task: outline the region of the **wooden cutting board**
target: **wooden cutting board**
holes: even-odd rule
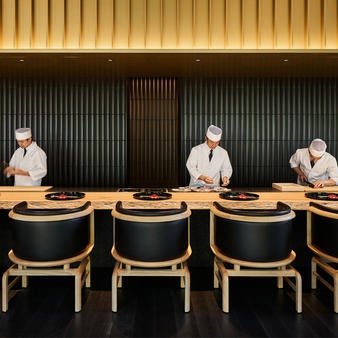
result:
[[[302,186],[298,184],[294,183],[273,183],[272,186],[274,188],[281,191],[296,191],[315,192],[324,192],[329,191],[334,192],[332,191],[338,192],[338,186],[327,186],[323,188],[312,188],[308,186]]]
[[[272,187],[278,190],[283,191],[305,191],[305,188],[307,187],[294,183],[272,183]]]
[[[304,186],[306,192],[328,192],[326,191],[333,192],[338,192],[338,186],[327,186],[323,188],[313,188],[305,186],[305,188]]]
[[[19,191],[46,191],[52,188],[54,186],[0,186],[0,191],[14,191],[12,192]]]

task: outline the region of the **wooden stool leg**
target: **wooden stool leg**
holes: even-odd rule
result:
[[[186,279],[185,274],[184,276],[180,276],[180,286],[181,288],[185,288],[186,284],[186,280],[185,282]],[[185,269],[185,267],[184,263],[181,263],[180,265],[180,269]]]
[[[2,310],[3,312],[7,312],[8,308],[8,279],[9,269],[3,273],[2,280]]]
[[[185,312],[189,312],[190,310],[190,273],[189,271],[186,263],[184,263],[185,279]]]
[[[317,270],[317,265],[314,257],[312,257],[311,262],[311,287],[312,289],[316,289],[317,287],[317,280],[316,276]]]
[[[117,312],[117,295],[118,277],[118,273],[119,265],[118,261],[115,265],[112,276],[112,310],[113,312]]]
[[[293,270],[295,271],[296,285],[296,309],[297,313],[301,313],[302,311],[302,278],[300,274],[297,270]]]
[[[218,267],[216,263],[216,257],[214,258],[213,269],[214,269],[213,278],[214,288],[218,288],[219,286],[219,284],[218,279],[216,275],[218,270]]]
[[[338,273],[335,273],[333,277],[334,281],[334,287],[333,291],[334,295],[334,312],[337,313],[338,313]]]
[[[89,256],[88,255],[88,259],[86,267],[86,277],[85,284],[86,288],[90,288],[91,286],[91,261]]]
[[[81,280],[82,272],[81,274],[80,272],[75,274],[75,312],[80,312],[81,310],[82,305],[81,302],[81,293],[82,289],[81,284]]]
[[[278,278],[277,276],[277,287],[279,288],[283,288],[283,284],[284,280],[283,281],[283,276],[279,276]],[[285,267],[279,267],[278,270],[285,270]]]
[[[229,311],[229,275],[226,269],[223,264],[224,263],[219,263],[218,268],[219,269],[218,274],[220,277],[222,285],[221,284],[222,292],[222,311],[228,313]]]
[[[22,275],[21,278],[21,284],[22,288],[27,288],[28,284],[28,276],[26,275]],[[21,270],[26,270],[27,268],[28,267],[18,264],[18,269]]]

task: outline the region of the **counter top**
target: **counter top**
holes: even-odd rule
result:
[[[272,191],[261,191],[261,189],[249,188],[246,192],[255,193],[259,195],[259,199],[251,201],[233,201],[220,198],[218,192],[169,192],[173,195],[171,199],[158,201],[144,201],[133,199],[133,192],[99,191],[86,191],[86,189],[76,189],[86,194],[83,199],[67,201],[53,201],[45,199],[46,191],[0,191],[0,209],[11,209],[18,203],[26,200],[31,208],[70,208],[82,205],[85,201],[90,201],[94,209],[103,210],[109,210],[113,209],[117,201],[122,201],[125,207],[130,208],[167,208],[178,207],[181,201],[185,201],[191,209],[209,209],[213,202],[216,201],[227,207],[234,208],[275,208],[277,201],[281,201],[289,205],[294,210],[306,210],[311,200],[334,208],[338,208],[338,201],[322,201],[310,199],[305,196],[305,192],[300,192],[296,191],[290,192],[280,191],[273,189],[269,189]],[[317,191],[325,192],[325,189],[313,189],[313,191]],[[232,191],[243,191],[243,189],[232,189]]]

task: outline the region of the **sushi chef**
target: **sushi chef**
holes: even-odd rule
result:
[[[47,173],[47,158],[45,152],[38,146],[36,142],[32,140],[31,128],[20,128],[15,131],[16,140],[19,148],[17,148],[12,157],[7,168],[5,168],[4,173],[7,177],[14,176],[14,186],[40,186],[43,177],[45,177]]]
[[[192,148],[189,156],[187,160],[186,165],[190,175],[190,181],[189,185],[193,187],[208,186],[216,187],[221,185],[224,186],[228,186],[230,182],[230,178],[232,174],[232,166],[227,151],[223,148],[219,146],[222,134],[222,129],[214,125],[210,125],[207,130],[205,137],[205,142]]]
[[[298,184],[305,185],[309,182],[313,184],[315,188],[321,188],[325,186],[331,186],[338,185],[338,171],[336,158],[327,152],[326,151],[327,145],[322,139],[316,138],[310,143],[309,147],[297,149],[295,153],[291,157],[289,161],[291,168],[298,174],[297,181]]]

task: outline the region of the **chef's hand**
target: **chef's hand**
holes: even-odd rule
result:
[[[224,186],[224,187],[228,185],[229,185],[230,181],[228,177],[224,176],[222,180],[222,186]]]
[[[308,181],[307,176],[303,173],[302,172],[299,176],[301,182],[307,182]]]
[[[7,176],[8,177],[18,175],[26,176],[30,176],[29,172],[27,171],[25,171],[21,169],[17,169],[13,167],[7,167],[4,171],[4,172]]]
[[[201,175],[198,179],[199,179],[203,181],[207,184],[212,184],[214,183],[212,178],[208,176]]]
[[[13,167],[8,167],[4,169],[3,174],[7,176],[8,177],[15,175],[15,168]]]
[[[325,182],[321,180],[317,180],[317,181],[312,182],[314,186],[314,188],[323,188],[325,186]]]

